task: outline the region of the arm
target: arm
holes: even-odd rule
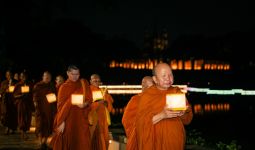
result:
[[[170,119],[168,118],[173,118],[183,115],[184,112],[182,111],[177,111],[169,110],[169,109],[165,107],[160,113],[153,116],[152,120],[153,124],[155,124],[162,120],[167,118]]]

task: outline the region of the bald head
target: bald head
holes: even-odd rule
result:
[[[92,74],[90,78],[90,84],[95,86],[98,87],[101,85],[101,79],[99,75],[97,74]]]
[[[171,67],[166,63],[160,63],[156,65],[153,70],[153,79],[156,84],[158,89],[163,90],[167,90],[173,83],[173,76]]]
[[[150,76],[145,76],[144,78],[143,76],[142,83],[142,91],[143,91],[153,85],[154,85],[154,82],[152,77]]]

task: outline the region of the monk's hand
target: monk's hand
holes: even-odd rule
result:
[[[163,111],[165,114],[165,118],[172,118],[176,117],[181,116],[184,114],[184,111],[175,111],[170,109],[166,107],[165,107]]]
[[[84,104],[78,104],[77,106],[80,108],[86,108],[84,107],[88,106],[89,103],[87,102],[82,103]]]
[[[58,133],[63,133],[65,126],[65,122],[62,122],[58,128],[57,129]]]

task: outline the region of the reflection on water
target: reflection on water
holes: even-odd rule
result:
[[[198,114],[201,115],[205,113],[218,112],[228,112],[230,109],[230,104],[228,103],[224,103],[212,104],[208,103],[203,105],[201,104],[194,104],[196,105],[192,106],[192,109],[194,113],[194,114]]]
[[[194,115],[193,119],[190,125],[186,126],[187,130],[195,129],[202,132],[204,138],[211,142],[217,142],[222,141],[228,143],[233,140],[236,140],[238,144],[242,145],[243,149],[249,149],[252,147],[253,143],[252,139],[247,137],[255,134],[255,116],[254,112],[255,102],[255,95],[248,96],[240,95],[208,95],[205,93],[193,93],[189,92],[191,93],[187,93],[187,97],[192,107]],[[122,128],[121,119],[126,105],[131,98],[132,94],[127,94],[123,95],[119,94],[113,94],[114,101],[113,105],[115,109],[111,112],[112,120],[113,125],[109,128]]]

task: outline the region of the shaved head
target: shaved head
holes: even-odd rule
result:
[[[97,74],[92,74],[90,77],[90,84],[95,86],[98,87],[102,84],[100,76]]]
[[[150,76],[145,76],[144,78],[143,76],[142,83],[142,91],[143,91],[153,85],[154,85],[154,82],[152,77]]]
[[[160,63],[156,65],[153,70],[153,79],[156,84],[158,89],[162,90],[166,90],[172,85],[174,80],[173,81],[173,76],[171,67],[166,63]]]

